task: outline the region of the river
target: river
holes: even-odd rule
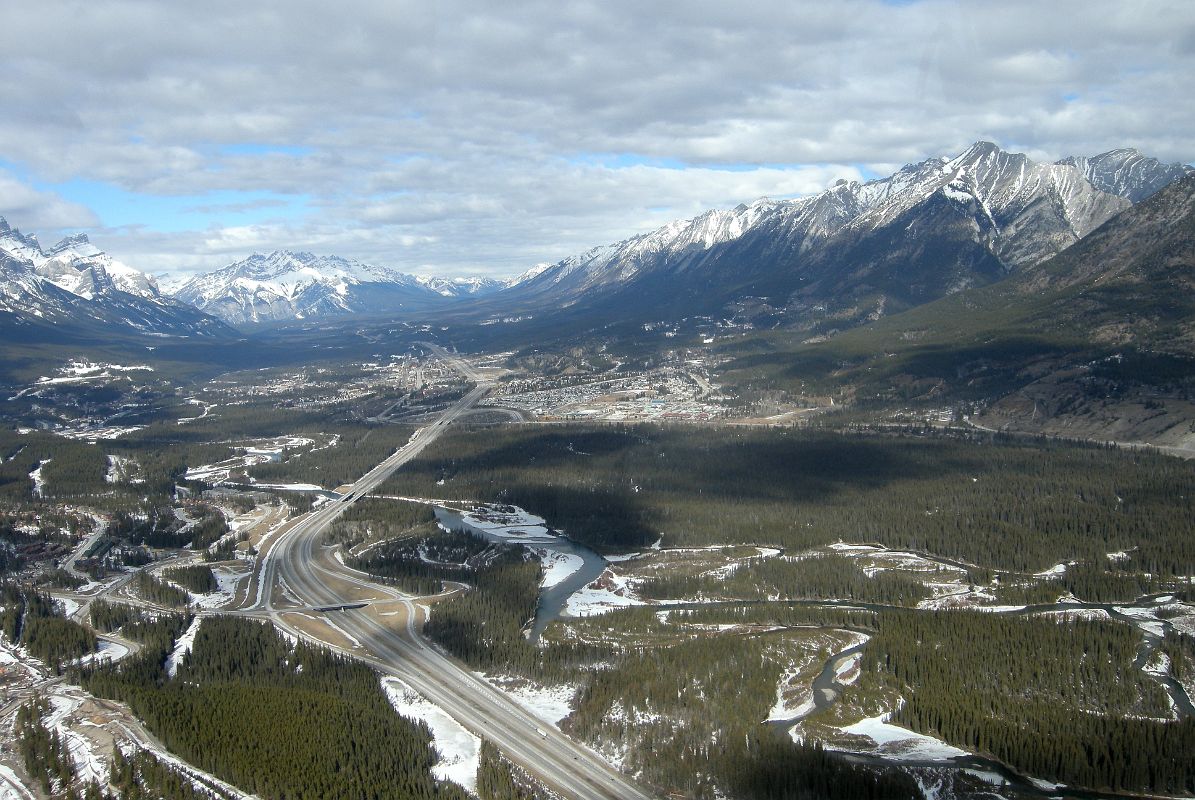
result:
[[[507,529],[498,530],[469,523],[461,512],[438,506],[434,510],[438,520],[445,528],[469,533],[495,543],[511,545],[520,544],[535,549],[542,549],[579,558],[581,562],[580,567],[555,584],[541,588],[536,613],[529,630],[529,640],[535,642],[550,623],[561,616],[569,597],[595,580],[604,572],[608,562],[597,552],[549,529],[546,534],[520,536]],[[531,525],[525,527],[536,528],[540,526]],[[520,526],[507,526],[516,529]]]

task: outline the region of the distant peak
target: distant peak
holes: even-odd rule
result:
[[[90,245],[89,237],[84,233],[80,233],[62,239],[50,249],[50,255],[57,254],[66,250],[84,245]]]
[[[993,142],[985,140],[978,140],[967,149],[964,153],[984,154],[1002,152],[1001,148]]]

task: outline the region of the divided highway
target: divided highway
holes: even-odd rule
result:
[[[425,644],[419,632],[422,610],[410,599],[403,599],[407,612],[407,627],[401,632],[383,626],[364,608],[350,608],[327,612],[320,618],[359,643],[367,656],[355,650],[352,654],[386,674],[401,679],[471,731],[494,742],[510,758],[564,797],[582,800],[648,800],[650,796],[592,752],[534,717],[498,690],[476,677],[465,667]],[[425,343],[426,347],[477,384],[435,422],[417,431],[409,442],[352,485],[339,501],[327,503],[275,537],[259,558],[258,590],[248,595],[257,599],[246,611],[266,614],[279,626],[298,633],[281,618],[286,609],[275,608],[271,594],[281,578],[306,608],[354,604],[355,598],[342,597],[320,576],[338,565],[326,558],[324,567],[316,563],[321,532],[356,501],[373,490],[432,443],[449,424],[479,401],[491,385],[465,361],[437,346]],[[343,579],[359,585],[360,576],[346,571]]]

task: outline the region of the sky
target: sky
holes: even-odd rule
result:
[[[174,3],[157,0],[0,0],[0,217],[46,242],[80,230],[121,261],[153,274],[211,271],[255,252],[288,249],[339,255],[418,274],[506,276],[715,208],[815,193],[840,179],[861,180],[889,174],[903,164],[957,153],[980,138],[1043,161],[1131,146],[1168,162],[1195,160],[1195,4],[1189,1],[849,0],[838,2],[639,2],[568,0],[499,3],[378,0]]]

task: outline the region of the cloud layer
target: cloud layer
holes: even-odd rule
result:
[[[1044,159],[1132,146],[1169,161],[1195,158],[1195,104],[1189,103],[1189,76],[1195,74],[1195,6],[1187,2],[926,2],[752,3],[744,10],[725,3],[535,2],[214,2],[195,4],[111,0],[82,4],[50,0],[5,11],[6,53],[0,64],[0,160],[0,213],[24,228],[90,228],[97,241],[124,260],[150,270],[212,269],[254,250],[284,247],[332,252],[420,272],[507,274],[716,206],[816,191],[834,180],[958,150],[981,137]],[[168,223],[148,213],[142,224],[107,201],[114,193],[171,209]]]

